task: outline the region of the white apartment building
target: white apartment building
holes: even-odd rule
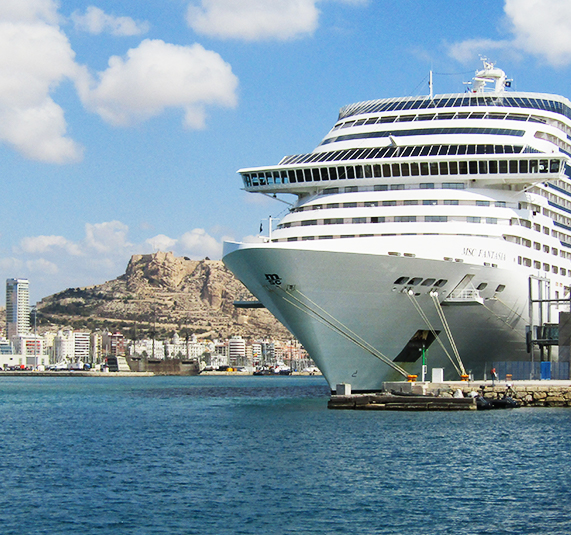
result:
[[[244,365],[246,354],[246,343],[244,339],[240,336],[234,336],[229,339],[228,343],[228,347],[229,365],[232,366]]]
[[[6,280],[6,338],[11,339],[20,335],[27,335],[30,330],[29,280],[27,279],[19,279],[11,278]]]

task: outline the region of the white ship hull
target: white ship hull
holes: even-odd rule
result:
[[[365,349],[356,344],[355,340],[366,342],[392,361],[398,356],[416,332],[431,329],[417,310],[404,285],[393,284],[401,276],[448,280],[445,288],[453,288],[468,274],[473,274],[477,280],[486,280],[491,291],[482,293],[482,301],[460,301],[443,307],[446,319],[466,370],[481,378],[493,360],[526,360],[525,327],[528,323],[527,296],[528,276],[523,271],[486,267],[476,264],[353,252],[320,251],[267,244],[237,244],[227,243],[223,261],[254,294],[302,343],[323,373],[332,388],[339,383],[350,383],[354,391],[380,390],[384,381],[403,380],[403,376]],[[453,352],[430,294],[432,287],[414,287],[415,299],[451,356]],[[439,344],[433,342],[427,353],[427,368],[444,368],[446,379],[460,379],[456,369]],[[421,352],[414,362],[399,362],[400,366],[411,374],[421,375]],[[493,289],[507,281],[511,282],[499,300]],[[278,275],[280,285],[270,283],[266,275]],[[443,290],[438,299],[446,305],[447,290]]]

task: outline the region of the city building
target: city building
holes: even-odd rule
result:
[[[11,339],[20,335],[27,335],[30,331],[30,316],[29,293],[29,283],[28,279],[17,279],[11,278],[6,280],[6,338]]]

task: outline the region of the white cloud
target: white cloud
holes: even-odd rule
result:
[[[207,233],[204,229],[197,228],[182,235],[179,241],[179,245],[183,251],[196,258],[201,258],[207,256],[210,258],[220,258],[222,253],[222,243],[218,241]]]
[[[118,252],[132,247],[132,244],[127,241],[128,226],[119,221],[112,221],[103,223],[91,224],[87,223],[85,226],[86,237],[85,238],[85,245],[90,248],[94,249],[100,253]]]
[[[160,234],[152,238],[151,238],[144,241],[151,246],[154,251],[171,251],[177,243],[177,240],[169,237],[163,234]]]
[[[166,43],[160,40],[150,40],[146,39],[136,48],[129,50],[125,59],[116,56],[110,57],[108,70],[99,74],[99,83],[94,87],[88,87],[84,82],[80,87],[80,93],[85,104],[97,112],[103,119],[112,124],[124,126],[141,121],[160,114],[167,108],[182,108],[185,113],[185,126],[195,128],[204,126],[205,105],[218,105],[232,107],[236,105],[236,90],[238,82],[230,67],[217,53],[206,50],[198,44],[190,46],[181,46]]]
[[[30,260],[26,262],[26,267],[30,272],[34,273],[38,273],[52,275],[56,274],[60,271],[57,265],[43,258],[35,260]]]
[[[57,5],[55,1],[51,0],[2,0],[0,3],[0,20],[10,22],[33,22],[40,20],[50,23],[55,24],[58,18],[57,13]]]
[[[138,22],[129,17],[124,16],[118,17],[107,14],[102,10],[94,6],[88,6],[84,15],[82,15],[76,10],[71,16],[71,20],[75,23],[75,28],[96,35],[107,32],[117,36],[129,36],[140,35],[149,31],[149,24],[146,22]]]
[[[21,250],[26,253],[38,254],[43,254],[47,252],[52,252],[56,249],[65,250],[69,255],[78,256],[82,255],[82,251],[78,245],[68,240],[62,236],[54,236],[56,235],[46,236],[41,235],[34,237],[26,237],[21,240],[20,245]]]
[[[193,2],[189,6],[187,12],[187,21],[190,27],[198,33],[214,37],[243,39],[250,41],[269,39],[286,40],[313,33],[317,27],[319,12],[316,6],[316,0],[201,0],[200,7]]]
[[[473,59],[477,53],[485,53],[489,50],[502,50],[512,53],[516,51],[529,53],[543,58],[552,65],[557,67],[571,64],[571,2],[567,0],[505,0],[504,9],[513,38],[505,40],[472,39],[450,45],[449,52],[451,56],[461,61],[467,61]]]
[[[0,140],[12,146],[28,158],[46,162],[63,163],[82,159],[82,148],[66,135],[66,125],[63,109],[51,99],[50,93],[66,78],[74,78],[78,71],[68,39],[54,22],[56,15],[56,3],[50,0],[10,0],[0,5]]]

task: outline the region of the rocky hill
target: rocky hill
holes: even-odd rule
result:
[[[158,252],[146,255],[134,255],[130,260],[124,275],[99,285],[82,288],[71,288],[43,299],[37,306],[42,327],[67,325],[76,328],[104,328],[121,330],[128,337],[135,335],[141,337],[154,331],[160,335],[174,331],[192,333],[203,336],[224,338],[233,335],[241,335],[245,337],[270,337],[283,340],[292,338],[291,334],[265,309],[236,309],[233,305],[234,300],[255,300],[250,293],[220,261],[203,260],[194,261],[187,258],[176,257],[171,253]]]

